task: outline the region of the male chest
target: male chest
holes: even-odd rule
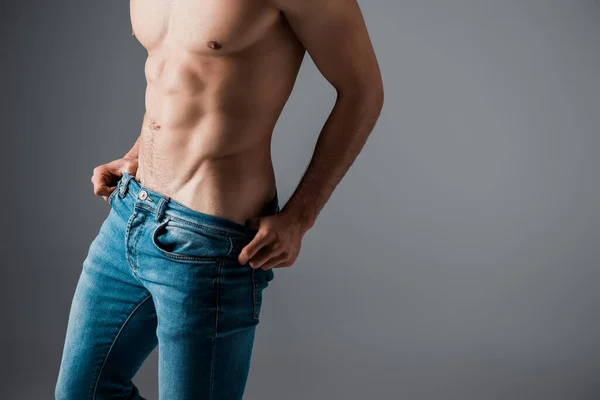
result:
[[[130,0],[130,12],[133,34],[142,45],[149,50],[165,45],[181,48],[197,53],[227,53],[243,49],[265,38],[269,33],[271,27],[278,22],[280,15],[278,11],[267,4],[266,0]]]

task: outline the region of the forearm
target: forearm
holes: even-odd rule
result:
[[[339,94],[335,104],[318,138],[312,158],[298,186],[280,213],[290,217],[306,230],[312,227],[319,213],[329,198],[360,152],[373,129],[380,113],[383,101],[383,96],[381,92],[372,90],[358,94]]]

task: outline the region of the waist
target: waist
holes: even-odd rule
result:
[[[125,171],[115,190],[119,190],[122,197],[129,196],[135,201],[135,206],[146,209],[157,214],[164,215],[174,219],[203,228],[210,229],[218,233],[246,238],[251,238],[256,234],[257,230],[248,226],[227,218],[195,210],[155,189],[148,188],[142,184],[131,175]],[[263,215],[270,215],[280,212],[278,194],[276,190],[274,195],[266,205]]]

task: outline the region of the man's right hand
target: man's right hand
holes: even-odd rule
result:
[[[91,180],[93,184],[94,194],[102,197],[106,202],[110,195],[116,188],[116,184],[122,176],[123,172],[127,172],[131,175],[135,176],[138,168],[138,158],[124,157],[94,168]]]

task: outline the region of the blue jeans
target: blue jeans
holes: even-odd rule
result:
[[[259,322],[263,291],[274,277],[273,270],[254,269],[237,261],[237,255],[256,233],[255,229],[218,216],[198,212],[153,190],[144,187],[126,172],[109,198],[110,212],[90,246],[72,300],[59,373],[55,388],[55,399],[63,400],[144,399],[131,380],[147,357],[158,344],[158,373],[159,399],[164,400],[241,400],[248,375],[256,327]],[[268,213],[279,213],[277,193],[269,205]]]

